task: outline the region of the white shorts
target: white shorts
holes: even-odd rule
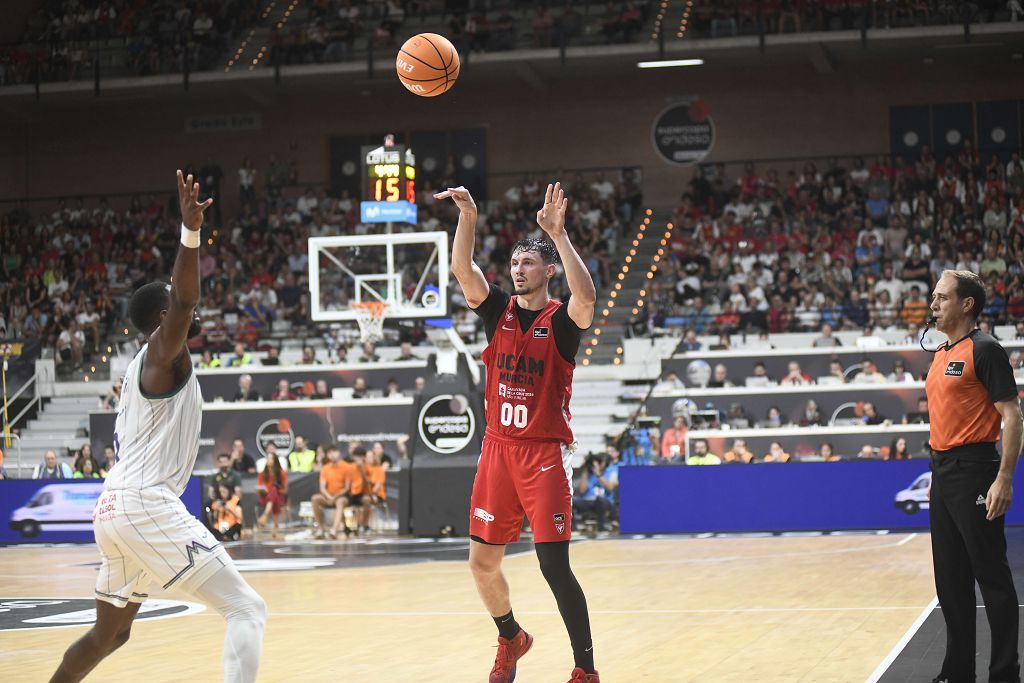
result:
[[[97,502],[93,515],[93,528],[102,559],[95,589],[96,597],[121,608],[129,602],[143,602],[148,596],[146,590],[151,583],[157,583],[165,589],[177,587],[189,593],[203,584],[216,570],[230,562],[230,558],[222,546],[202,523],[189,513],[182,502],[169,491],[161,488],[150,488],[142,490],[105,490]]]

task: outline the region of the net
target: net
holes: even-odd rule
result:
[[[379,341],[383,335],[383,324],[387,307],[386,303],[379,301],[370,301],[368,302],[353,303],[351,307],[355,313],[360,332],[360,341],[364,343]]]

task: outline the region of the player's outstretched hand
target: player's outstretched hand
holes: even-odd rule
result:
[[[439,199],[452,198],[460,212],[471,212],[476,213],[477,207],[469,191],[463,185],[456,188],[451,188],[433,195],[434,199]]]
[[[177,172],[179,203],[183,223],[188,230],[198,231],[202,227],[204,211],[213,203],[213,198],[209,198],[202,203],[198,202],[199,184],[193,181],[193,177],[190,173],[186,179],[180,169]]]
[[[537,223],[548,236],[553,239],[564,231],[565,214],[568,205],[568,201],[558,181],[553,186],[548,183],[544,204],[537,214]]]

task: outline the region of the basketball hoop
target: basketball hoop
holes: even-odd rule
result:
[[[360,341],[364,343],[369,342],[375,342],[381,339],[383,335],[383,323],[388,305],[381,301],[368,301],[351,304],[351,308],[355,312],[360,331]]]

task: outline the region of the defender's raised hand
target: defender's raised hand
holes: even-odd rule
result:
[[[564,231],[565,214],[568,205],[568,201],[558,181],[553,186],[548,183],[544,204],[537,214],[537,223],[546,234],[553,239]]]
[[[433,195],[434,199],[440,199],[451,198],[455,203],[461,212],[469,212],[476,213],[477,207],[469,191],[463,185],[456,188],[451,188]]]
[[[179,203],[183,223],[188,230],[199,231],[203,223],[204,211],[214,202],[213,198],[209,198],[202,203],[198,202],[199,184],[193,181],[193,177],[190,173],[186,179],[180,169],[177,172]]]

